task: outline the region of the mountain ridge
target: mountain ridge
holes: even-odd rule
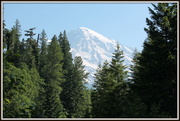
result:
[[[112,57],[112,53],[115,51],[118,41],[111,39],[108,38],[88,28],[84,27],[79,27],[79,28],[69,31],[67,34],[68,39],[71,47],[71,51],[73,58],[76,56],[81,56],[83,61],[83,63],[85,66],[85,70],[91,74],[89,74],[88,83],[88,87],[90,87],[91,88],[94,81],[94,79],[93,77],[99,64],[101,64],[101,66],[106,59],[109,63],[110,62]],[[120,45],[120,49],[123,50],[124,54],[124,64],[128,66],[131,64],[132,64],[132,58],[133,50],[121,44],[118,45]]]

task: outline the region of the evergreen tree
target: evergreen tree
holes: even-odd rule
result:
[[[23,38],[21,42],[20,40],[19,48],[20,52],[19,50],[20,54],[20,63],[22,62],[26,62],[25,63],[30,61],[28,61],[27,52],[27,44],[24,38]]]
[[[52,41],[48,48],[47,60],[47,64],[44,68],[43,71],[44,69],[45,79],[45,92],[46,98],[44,101],[44,105],[43,103],[44,109],[44,117],[47,118],[56,118],[65,117],[64,113],[64,109],[62,104],[61,102],[60,95],[62,91],[62,87],[61,86],[62,82],[64,82],[63,76],[62,67],[63,54],[57,40],[57,37],[54,35],[52,39]]]
[[[66,31],[63,32],[65,33],[60,33],[59,37],[58,41],[59,39],[60,46],[64,56],[63,56],[64,58],[62,62],[63,62],[63,64],[62,69],[63,67],[65,81],[62,86],[63,88],[63,90],[61,94],[61,97],[63,105],[66,110],[67,114],[66,114],[68,118],[72,117],[74,112],[75,104],[74,106],[75,94],[75,90],[74,85],[75,85],[74,81],[75,82],[73,78],[73,73],[74,69],[72,61],[73,60],[72,58],[72,54],[70,52],[70,45],[66,35]]]
[[[24,31],[28,33],[25,34],[25,36],[29,36],[29,38],[27,38],[25,48],[24,46],[26,53],[23,54],[26,54],[24,58],[26,60],[21,60],[24,61],[28,64],[28,66],[31,68],[34,64],[38,69],[39,65],[39,50],[37,41],[32,37],[36,34],[32,31],[36,28],[29,28],[31,29]]]
[[[92,117],[107,117],[110,115],[107,115],[108,113],[106,109],[104,108],[108,107],[106,105],[107,102],[104,102],[108,99],[106,99],[108,90],[110,91],[111,86],[112,87],[111,83],[112,83],[109,78],[108,79],[110,73],[108,72],[109,68],[109,63],[106,61],[103,65],[103,66],[102,68],[99,64],[99,68],[96,70],[95,77],[94,85],[92,86],[96,89],[93,89],[91,96],[92,102]],[[108,88],[110,89],[107,89]],[[105,113],[107,114],[104,114]]]
[[[113,76],[117,78],[115,79],[117,82],[118,83],[124,82],[126,80],[127,82],[127,76],[128,78],[127,74],[127,71],[124,70],[127,68],[123,63],[124,61],[123,57],[124,58],[123,52],[124,51],[120,50],[120,48],[119,44],[117,44],[117,48],[116,49],[114,54],[113,52],[113,56],[110,66],[110,71],[114,72],[113,73]]]
[[[61,32],[58,40],[62,51],[64,55],[63,64],[63,69],[65,69],[66,70],[65,75],[67,75],[67,77],[65,76],[67,79],[69,77],[70,78],[68,74],[66,73],[70,73],[72,70],[73,66],[72,59],[73,61],[72,56],[72,54],[70,52],[70,45],[68,39],[66,35],[66,31],[64,31],[63,35]]]
[[[3,34],[4,32],[4,40],[5,46],[7,51],[12,50],[12,49],[14,42],[12,38],[12,36],[13,36],[11,31],[5,28]]]
[[[47,53],[47,45],[46,40],[47,36],[45,32],[45,31],[44,29],[41,33],[40,38],[41,44],[40,53],[39,64],[40,62],[39,67],[39,71],[41,76],[43,77],[43,73],[41,72],[44,70],[42,70],[45,65],[47,64],[46,60],[48,59],[46,59]]]
[[[15,39],[14,46],[13,50],[15,54],[19,54],[19,47],[20,43],[21,31],[21,26],[19,20],[17,19],[15,23],[15,24],[12,29],[15,31]],[[17,61],[17,63],[18,63],[18,62]]]
[[[125,118],[137,118],[142,117],[140,118],[146,117],[146,113],[145,113],[147,106],[142,102],[141,98],[137,96],[135,92],[131,89],[131,85],[135,84],[134,83],[133,79],[134,81],[136,78],[135,73],[137,73],[138,69],[137,71],[138,63],[138,59],[140,55],[140,53],[136,50],[134,51],[133,60],[132,62],[134,63],[130,66],[131,74],[131,78],[128,78],[128,80],[125,87],[127,87],[122,89],[126,89],[124,94],[125,94],[124,96],[123,103],[121,103],[119,107],[120,107],[121,115],[120,117]],[[119,102],[122,102],[120,99]]]
[[[21,28],[20,28],[21,26],[18,20],[16,20],[15,25],[10,29],[12,30],[9,30],[5,28],[4,29],[4,43],[5,41],[4,47],[6,47],[6,53],[4,54],[7,61],[11,62],[12,63],[17,67],[19,63],[20,59],[20,50],[19,48],[21,32],[20,33]]]
[[[132,80],[137,80],[138,78],[137,76],[136,78],[136,73],[138,73],[138,69],[139,63],[138,65],[139,61],[138,58],[140,58],[141,54],[141,53],[136,50],[138,49],[135,49],[133,54],[133,58],[132,63],[134,64],[130,65],[131,75],[131,79],[128,79],[131,81],[129,81],[133,86],[134,81]]]
[[[16,19],[15,24],[13,27],[17,32],[16,36],[19,40],[21,36],[21,27],[20,23],[18,19]]]
[[[84,117],[89,104],[85,101],[89,101],[87,100],[85,100],[85,90],[86,88],[84,84],[87,78],[88,73],[85,72],[82,59],[80,56],[76,56],[78,57],[75,57],[74,62],[74,73],[73,78],[74,82],[72,86],[73,86],[74,92],[73,98],[74,97],[73,101],[74,107],[72,111],[73,111],[71,115],[73,116],[71,117],[81,118],[79,117]]]
[[[91,118],[92,117],[91,113],[92,107],[91,103],[92,105],[91,100],[91,95],[92,89],[85,89],[83,95],[84,93],[84,98],[85,102],[84,100],[85,104],[84,103],[85,107],[85,111],[84,114],[85,112],[84,118]]]
[[[123,52],[120,48],[119,44],[117,44],[117,48],[113,54],[113,57],[110,64],[110,73],[112,73],[112,80],[114,83],[114,90],[109,94],[114,97],[113,100],[110,101],[113,102],[111,105],[113,111],[110,113],[112,113],[111,116],[114,117],[122,117],[125,111],[124,109],[126,101],[126,96],[128,95],[128,91],[129,89],[127,85],[128,76],[127,74],[128,72],[126,70],[127,67],[123,64],[124,60],[124,57]]]
[[[3,83],[3,100],[4,98],[3,105],[3,114],[4,118],[30,118],[34,107],[35,107],[36,103],[35,99],[37,98],[39,91],[39,84],[43,82],[42,81],[39,75],[35,68],[34,70],[33,68],[29,70],[27,65],[25,63],[21,63],[20,66],[20,68],[17,68],[11,64],[7,62],[4,63]]]
[[[7,33],[6,35],[7,31],[6,24],[5,25],[5,20],[3,20],[3,52],[6,47],[6,39],[7,39],[6,37]]]
[[[134,74],[134,80],[133,89],[147,106],[146,117],[177,117],[177,4],[164,3],[160,3],[157,5],[151,4],[155,7],[153,11],[150,7],[149,9],[151,16],[151,20],[147,18],[146,21],[149,27],[144,29],[148,35],[147,39],[144,43],[144,47],[142,53],[138,58],[138,62]]]
[[[40,44],[41,44],[40,48],[39,63],[39,68],[38,68],[40,76],[41,76],[41,78],[45,79],[46,76],[43,70],[46,65],[48,64],[47,61],[47,49],[46,38],[47,36],[44,30],[41,32],[40,39]],[[45,111],[44,107],[43,103],[44,105],[44,100],[46,100],[46,96],[45,89],[46,86],[45,83],[41,83],[39,86],[40,90],[41,89],[37,98],[36,99],[36,106],[33,112],[32,117],[39,118],[41,117],[42,118],[44,117],[44,113]]]
[[[94,86],[95,90],[92,93],[92,108],[93,116],[96,117],[106,117],[110,118],[115,117],[120,117],[123,115],[123,111],[122,107],[125,103],[125,99],[128,92],[128,88],[126,83],[127,77],[127,71],[125,71],[126,68],[123,64],[123,51],[120,50],[120,47],[117,43],[117,48],[113,54],[113,56],[112,60],[110,64],[106,62],[104,64],[101,70],[101,68],[99,69],[95,75],[95,82]]]

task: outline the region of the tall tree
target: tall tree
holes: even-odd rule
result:
[[[122,117],[124,112],[125,112],[123,108],[125,104],[125,100],[127,95],[128,95],[128,85],[127,87],[128,74],[127,76],[128,71],[126,71],[127,67],[125,66],[123,62],[124,62],[124,57],[123,52],[124,51],[120,50],[120,46],[121,45],[117,44],[117,48],[116,49],[114,54],[113,52],[113,57],[110,64],[110,71],[112,78],[113,83],[114,81],[114,88],[110,95],[114,96],[113,100],[112,101],[113,103],[111,105],[113,110],[111,116],[116,117]]]
[[[132,63],[134,64],[130,65],[131,74],[131,78],[129,79],[130,81],[128,82],[132,83],[130,85],[132,84],[133,86],[134,80],[137,80],[138,78],[136,75],[136,73],[138,73],[139,59],[141,55],[141,53],[136,50],[138,49],[135,49],[133,54],[133,58]]]
[[[84,117],[87,109],[89,105],[87,101],[89,101],[85,99],[85,94],[86,88],[84,84],[87,78],[88,73],[86,73],[84,68],[85,66],[84,67],[82,59],[80,56],[76,56],[78,57],[75,57],[74,62],[74,73],[73,78],[74,82],[72,86],[73,86],[74,92],[73,99],[74,97],[73,102],[74,106],[72,112],[71,112],[72,117],[81,118],[79,117]]]
[[[110,117],[108,118],[117,117],[121,117],[123,114],[123,109],[121,108],[124,104],[125,97],[127,94],[127,89],[128,89],[126,84],[127,76],[127,71],[125,71],[126,67],[123,64],[123,51],[120,50],[120,47],[117,43],[117,47],[116,49],[114,54],[113,52],[113,57],[110,64],[106,62],[104,63],[103,67],[98,70],[96,76],[95,74],[95,79],[94,90],[92,93],[92,112],[95,114],[92,114],[96,117]]]
[[[113,57],[111,61],[110,68],[114,75],[112,76],[116,77],[116,81],[119,83],[126,81],[127,81],[127,76],[128,78],[127,74],[128,72],[124,70],[128,67],[125,66],[123,62],[124,62],[124,57],[123,52],[124,51],[120,50],[120,46],[121,45],[117,44],[117,48],[116,49],[114,54],[113,52]]]
[[[12,30],[9,30],[5,28],[4,29],[4,47],[6,47],[6,51],[5,56],[6,60],[12,63],[16,66],[18,66],[20,59],[20,51],[19,47],[20,41],[21,32],[20,29],[21,31],[21,26],[18,20],[16,20],[15,25],[10,29]]]
[[[29,30],[25,30],[26,34],[24,35],[30,37],[28,38],[27,38],[25,46],[26,55],[23,56],[25,56],[24,59],[26,59],[21,61],[25,61],[31,69],[33,66],[36,66],[38,69],[39,65],[39,50],[37,40],[33,38],[35,34],[33,31],[35,28],[30,28]]]
[[[16,18],[15,25],[13,27],[17,32],[16,38],[17,37],[19,40],[20,38],[18,37],[21,37],[21,28],[20,21],[17,19]]]
[[[44,67],[48,64],[47,61],[47,47],[46,40],[47,36],[44,30],[43,30],[40,35],[40,45],[41,43],[40,48],[39,62],[39,66],[38,68],[36,67],[37,68],[39,73],[41,77],[41,78],[45,79],[46,76],[43,69],[44,69]],[[32,117],[35,118],[43,118],[44,116],[45,109],[43,108],[45,108],[44,105],[44,100],[46,100],[46,96],[45,89],[46,86],[45,83],[41,83],[40,85],[39,83],[39,87],[41,90],[40,89],[39,94],[37,98],[36,99],[36,104],[35,108],[32,113]]]
[[[144,46],[143,50],[141,54],[138,58],[138,65],[134,74],[135,76],[133,88],[147,106],[147,117],[177,117],[177,4],[164,3],[160,3],[157,5],[151,4],[155,7],[153,11],[150,7],[149,10],[151,15],[151,19],[145,19],[149,28],[144,28],[148,35],[148,39],[144,42]],[[152,113],[152,109],[157,110]]]
[[[104,102],[108,99],[106,99],[108,90],[110,91],[111,85],[112,87],[111,83],[112,83],[109,78],[109,74],[111,73],[108,72],[109,68],[109,64],[108,62],[104,62],[103,66],[101,68],[100,64],[99,67],[96,71],[95,75],[95,79],[94,83],[95,82],[93,86],[95,89],[92,90],[91,98],[92,100],[92,117],[99,117],[97,118],[102,117],[100,118],[104,117],[108,117],[110,115],[105,115],[104,113],[108,114],[106,109],[105,111],[106,106],[107,108],[106,103],[108,102]]]
[[[5,22],[5,20],[3,20],[3,51],[6,47],[6,34],[7,30]]]
[[[17,19],[15,23],[15,24],[12,29],[15,31],[15,36],[14,49],[13,48],[14,53],[18,53],[19,55],[19,48],[21,33],[21,26],[19,20]]]
[[[47,45],[46,40],[47,42],[47,36],[45,32],[45,31],[44,29],[41,33],[40,38],[41,45],[40,48],[41,46],[40,51],[39,66],[39,71],[41,76],[43,76],[43,75],[42,71],[44,70],[42,70],[45,65],[47,64],[46,59],[47,61],[46,55],[47,57]]]
[[[46,75],[45,78],[45,92],[46,98],[44,102],[44,117],[47,118],[57,118],[64,117],[64,110],[60,97],[60,95],[62,91],[62,87],[61,86],[63,81],[64,83],[63,74],[62,66],[63,64],[62,62],[63,58],[63,54],[57,40],[57,37],[54,35],[52,39],[52,41],[48,48],[47,61],[47,65],[43,68],[44,72],[42,72]]]
[[[62,62],[63,62],[63,66],[62,69],[63,67],[65,81],[62,86],[63,88],[63,90],[61,94],[62,103],[63,103],[65,110],[66,108],[67,113],[67,117],[69,117],[69,118],[73,116],[73,114],[72,114],[75,107],[74,102],[73,104],[74,100],[74,92],[75,94],[74,90],[75,90],[73,85],[74,85],[73,73],[74,69],[72,61],[73,60],[72,58],[72,54],[70,52],[70,45],[68,39],[66,35],[66,31],[63,32],[65,33],[60,33],[59,37],[58,41],[59,39],[60,46],[64,56],[64,58]]]

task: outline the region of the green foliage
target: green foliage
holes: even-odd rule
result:
[[[125,71],[126,67],[123,64],[123,53],[120,49],[120,47],[117,43],[117,48],[113,54],[113,56],[112,60],[110,64],[107,62],[104,63],[103,67],[99,67],[96,74],[95,75],[95,84],[93,85],[95,89],[93,91],[91,96],[92,100],[92,112],[93,117],[97,117],[106,118],[104,117],[113,118],[117,118],[122,116],[123,112],[123,111],[122,107],[125,101],[126,96],[128,92],[128,89],[125,80],[127,80],[127,71]]]
[[[83,63],[83,62],[80,56],[76,57],[75,56],[74,63],[74,72],[73,77],[74,75],[73,79],[74,79],[72,90],[73,88],[74,95],[72,95],[73,100],[72,100],[74,105],[73,109],[71,113],[71,116],[74,117],[84,117],[87,112],[86,111],[88,110],[89,106],[90,105],[88,101],[89,101],[89,97],[85,97],[89,95],[88,94],[87,90],[85,88],[84,84],[87,78],[88,73],[85,72],[84,67],[86,67],[82,65]],[[85,95],[86,93],[87,95]]]
[[[156,5],[152,4],[155,10],[149,9],[152,18],[146,20],[148,26],[145,30],[148,36],[144,43],[143,51],[140,53],[136,51],[134,52],[133,65],[131,65],[131,77],[128,76],[127,68],[123,63],[124,59],[123,52],[118,44],[110,62],[105,61],[102,67],[100,64],[95,75],[95,82],[92,89],[86,89],[85,85],[88,74],[85,72],[85,68],[81,57],[75,57],[73,62],[72,54],[70,52],[70,45],[65,31],[60,34],[58,38],[54,35],[50,44],[46,44],[47,36],[44,29],[36,41],[34,38],[35,33],[33,32],[35,28],[31,28],[25,31],[28,38],[20,41],[21,31],[20,21],[16,20],[15,24],[10,30],[6,28],[4,21],[3,22],[3,118],[85,118],[154,118],[173,118],[177,117],[177,4],[164,3],[160,3]]]
[[[90,108],[89,107],[90,103],[87,101],[91,100],[89,98],[85,96],[85,88],[84,83],[85,85],[85,79],[86,79],[88,74],[86,72],[85,74],[84,66],[81,64],[83,63],[81,57],[75,57],[74,61],[74,65],[73,63],[72,60],[72,55],[70,52],[70,45],[66,35],[66,33],[64,30],[64,34],[60,33],[58,41],[59,43],[64,56],[63,55],[64,59],[61,61],[63,62],[63,66],[62,66],[64,74],[65,81],[62,85],[63,90],[61,94],[61,97],[63,105],[66,111],[66,115],[68,118],[85,117],[86,113],[89,113]]]
[[[86,118],[91,118],[92,117],[91,112],[92,108],[91,103],[91,94],[92,90],[90,89],[84,89],[83,93],[84,101],[85,111],[83,117]]]
[[[126,79],[127,81],[127,71],[124,70],[127,68],[123,63],[125,61],[123,60],[124,56],[123,55],[123,51],[120,50],[120,47],[118,43],[117,45],[117,49],[116,49],[114,54],[113,52],[113,56],[110,66],[110,71],[112,71],[112,73],[115,78],[116,81],[117,79],[117,83],[120,83],[125,81]]]
[[[3,82],[3,91],[4,91],[3,95],[4,101],[3,100],[4,105],[3,112],[4,117],[14,118],[15,117],[31,117],[31,107],[35,106],[35,98],[37,97],[39,90],[39,86],[38,86],[42,81],[39,76],[36,70],[37,69],[33,69],[29,70],[27,66],[27,65],[22,63],[20,68],[16,68],[16,67],[9,63],[5,63],[4,65]]]
[[[24,34],[27,36],[29,36],[29,39],[28,37],[25,43],[21,43],[25,46],[23,48],[25,52],[23,52],[23,56],[25,56],[21,58],[25,59],[21,61],[25,62],[24,61],[27,63],[30,68],[36,66],[38,69],[39,67],[39,53],[38,42],[32,37],[36,34],[32,31],[36,28],[29,28],[31,29],[24,31],[28,33]]]
[[[20,51],[19,47],[20,41],[19,39],[21,35],[20,32],[21,28],[19,27],[21,27],[18,20],[17,19],[15,24],[11,30],[9,30],[5,28],[4,27],[3,34],[3,39],[4,45],[3,43],[4,47],[5,50],[5,47],[7,52],[5,53],[4,54],[7,61],[14,63],[15,66],[19,65],[17,64],[20,63]]]
[[[74,84],[73,73],[74,70],[72,60],[72,54],[70,52],[70,45],[66,35],[66,33],[64,30],[64,34],[60,33],[58,40],[63,54],[63,58],[64,57],[62,61],[63,63],[63,67],[62,65],[64,77],[65,78],[65,82],[62,84],[63,90],[61,94],[61,97],[63,105],[66,110],[67,113],[66,114],[68,118],[73,117],[75,108],[74,100],[76,99],[74,99],[75,91],[74,93],[75,87],[76,84]]]
[[[151,20],[147,18],[146,21],[149,27],[144,29],[148,35],[147,39],[144,43],[144,47],[142,53],[136,59],[134,68],[133,79],[134,84],[132,86],[132,91],[133,89],[147,106],[147,117],[158,117],[163,115],[173,117],[177,117],[177,60],[177,28],[177,4],[161,3],[156,6],[153,3],[154,9],[153,11],[150,7],[149,9],[151,16]]]
[[[46,59],[47,53],[47,45],[46,40],[47,36],[45,32],[45,31],[44,29],[41,33],[40,37],[41,45],[40,51],[39,66],[39,71],[41,76],[43,77],[44,76],[42,72],[44,71],[42,70],[43,68],[47,63],[47,57]]]
[[[63,54],[61,51],[61,49],[57,41],[57,37],[55,36],[53,36],[52,41],[48,48],[47,61],[47,65],[43,68],[45,76],[45,93],[46,97],[44,101],[44,111],[45,109],[44,116],[46,117],[53,118],[64,117],[64,112],[63,106],[61,102],[60,96],[62,89],[61,85],[64,80],[63,78],[62,67]]]

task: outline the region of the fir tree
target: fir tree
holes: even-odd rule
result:
[[[138,57],[138,65],[135,71],[134,76],[135,76],[134,80],[133,90],[140,96],[143,101],[147,106],[146,117],[177,117],[177,60],[177,35],[176,37],[177,31],[177,4],[161,3],[157,5],[153,5],[155,10],[149,9],[151,16],[151,20],[147,18],[146,21],[149,27],[144,29],[148,35],[147,39],[144,43],[144,47],[140,57]]]
[[[25,52],[26,50],[26,54],[24,58],[26,60],[22,60],[25,61],[31,69],[32,65],[35,65],[38,69],[39,65],[39,50],[37,41],[32,37],[36,34],[32,31],[36,28],[29,28],[31,29],[24,31],[28,33],[25,34],[25,36],[29,36],[29,38],[27,38],[25,48],[26,48]]]
[[[4,29],[4,39],[6,50],[5,56],[6,60],[12,63],[17,67],[20,61],[20,50],[19,48],[21,32],[20,33],[21,28],[20,28],[21,26],[18,20],[16,20],[15,25],[10,29],[12,30]]]
[[[71,114],[74,113],[74,109],[75,107],[74,103],[75,97],[74,86],[73,71],[74,71],[73,66],[72,59],[73,61],[72,56],[72,54],[70,52],[70,45],[66,35],[66,31],[63,32],[65,33],[60,33],[59,37],[58,41],[59,40],[60,45],[62,52],[64,56],[63,61],[62,59],[63,64],[62,69],[63,67],[65,81],[62,86],[63,88],[63,90],[61,94],[61,97],[64,108],[66,109],[68,119],[69,118],[71,117],[75,114]]]
[[[63,106],[61,102],[60,95],[62,91],[62,89],[61,85],[64,80],[63,77],[62,66],[63,54],[57,40],[57,37],[54,35],[52,39],[52,41],[48,48],[47,61],[47,65],[43,68],[44,72],[42,72],[46,75],[45,78],[45,92],[46,98],[44,101],[44,117],[47,118],[57,118],[64,117],[64,111]]]
[[[47,45],[46,40],[47,36],[45,32],[45,31],[44,29],[41,33],[40,38],[41,45],[40,48],[41,46],[40,51],[40,53],[39,64],[40,62],[39,67],[39,71],[42,77],[43,77],[43,72],[42,74],[43,69],[42,71],[43,67],[47,64],[46,60],[47,61],[46,57],[47,55]]]
[[[34,68],[33,68],[29,70],[27,65],[25,63],[21,63],[20,66],[20,68],[17,68],[11,64],[7,62],[4,64],[3,83],[3,100],[4,98],[3,105],[3,114],[4,118],[30,118],[32,114],[33,108],[35,108],[36,104],[36,101],[35,101],[38,95],[40,89],[39,88],[39,84],[43,82],[42,81],[39,76],[37,70]]]
[[[92,117],[108,117],[108,116],[106,112],[108,110],[105,110],[106,106],[106,103],[108,102],[105,102],[107,99],[106,100],[107,92],[111,90],[112,89],[110,89],[112,85],[108,83],[111,83],[111,81],[109,81],[109,71],[108,73],[109,67],[109,63],[107,62],[105,62],[102,67],[99,64],[99,68],[95,71],[97,71],[95,75],[95,79],[94,83],[95,82],[93,86],[96,89],[92,90],[91,98],[92,100]],[[104,114],[105,112],[106,114],[106,115]]]
[[[74,62],[74,73],[73,78],[74,82],[72,86],[73,86],[74,92],[75,95],[73,96],[74,98],[73,102],[74,106],[73,112],[72,113],[72,117],[81,118],[79,117],[84,117],[89,104],[85,101],[89,101],[87,100],[85,100],[85,90],[86,88],[84,84],[87,78],[88,73],[85,72],[82,59],[80,56],[76,56],[78,57],[75,57]]]
[[[123,109],[121,108],[124,104],[125,98],[127,94],[128,90],[127,91],[128,88],[126,84],[127,76],[127,71],[125,71],[126,67],[123,64],[123,51],[120,50],[120,47],[117,43],[117,48],[113,54],[113,56],[112,60],[110,64],[106,62],[104,64],[102,68],[99,69],[95,75],[95,82],[94,86],[95,90],[92,93],[92,108],[93,116],[96,117],[101,117],[105,118],[106,117],[110,118],[115,117],[121,117],[122,114],[123,116]]]

